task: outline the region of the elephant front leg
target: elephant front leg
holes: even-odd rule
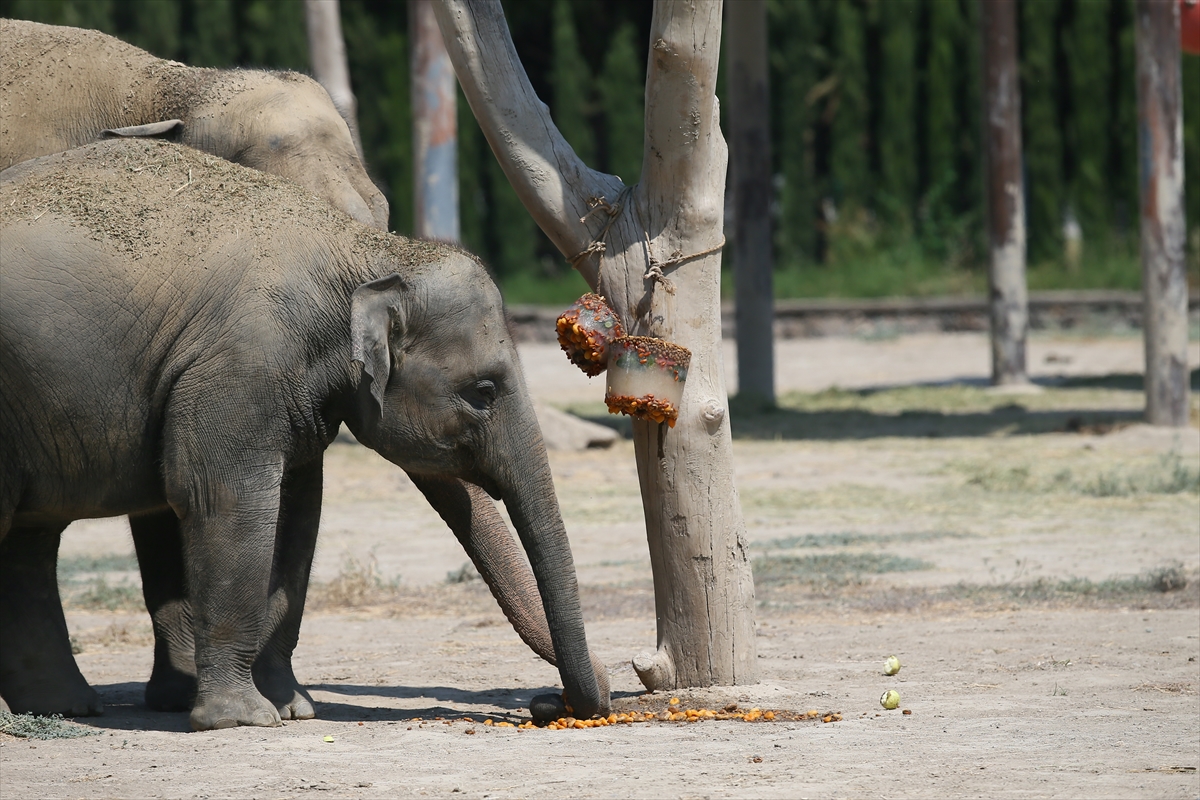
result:
[[[274,704],[282,719],[312,719],[315,715],[311,697],[295,678],[291,661],[298,639],[320,520],[323,476],[322,461],[318,461],[288,471],[283,478],[280,511],[276,534],[269,617],[269,635],[254,665],[253,674],[258,689]]]
[[[72,653],[56,579],[57,554],[63,528],[12,528],[0,544],[0,693],[13,712],[81,716],[102,714],[103,707],[95,690],[89,686],[79,670]]]
[[[152,620],[154,635],[154,661],[151,675],[145,690],[146,703],[151,709],[163,711],[185,711],[192,708],[196,695],[196,671],[191,609],[187,597],[182,539],[178,519],[174,511],[168,511],[130,517],[130,524],[141,573],[144,598]]]
[[[197,695],[190,719],[194,731],[242,726],[278,726],[281,715],[256,687],[251,670],[267,631],[267,604],[283,467],[280,460],[274,464],[246,464],[220,468],[212,478],[206,474],[215,471],[207,465],[171,471],[187,478],[186,486],[172,486],[168,476],[168,496],[180,514],[186,578],[191,599],[196,657]]]

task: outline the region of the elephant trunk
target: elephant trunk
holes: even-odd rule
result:
[[[488,470],[494,478],[528,557],[541,598],[555,658],[565,690],[566,699],[575,716],[585,719],[608,709],[608,696],[601,694],[586,641],[576,575],[568,539],[558,506],[545,449],[534,413],[530,409],[515,430],[517,440],[504,443],[504,452],[511,455]]]
[[[412,475],[412,480],[453,531],[520,638],[541,658],[557,666],[553,643],[535,577],[516,544],[508,527],[485,492],[474,484],[452,479],[438,479]],[[598,687],[602,713],[608,710],[610,689],[608,669],[593,651],[590,658]]]

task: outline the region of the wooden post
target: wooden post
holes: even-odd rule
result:
[[[770,201],[772,195],[767,52],[766,0],[742,0],[727,7],[727,15],[730,74],[730,106],[732,173],[735,218],[734,255],[738,379],[739,395],[774,405],[775,396],[774,382],[772,256]]]
[[[455,242],[460,238],[459,209],[458,205],[456,87],[454,72],[436,19],[432,0],[409,0],[409,30],[411,39],[412,107],[414,158],[414,233],[417,237]]]
[[[1187,282],[1184,247],[1185,243],[1184,184],[1179,4],[1171,0],[1137,0],[1135,7],[1140,205],[1140,252],[1143,272],[1146,418],[1150,424],[1181,427],[1188,425],[1187,312]]]
[[[1028,307],[1026,277],[1026,245],[1022,156],[1020,84],[1017,62],[1017,37],[1016,4],[1014,0],[982,0],[981,17],[983,39],[985,94],[985,142],[987,166],[987,210],[990,261],[989,267],[992,385],[1027,384],[1026,347],[1028,328]]]
[[[305,14],[310,53],[310,60],[314,77],[328,92],[336,108],[348,125],[360,160],[364,160],[356,116],[356,99],[351,86],[344,42],[340,21],[339,0],[305,0]]]
[[[630,333],[659,336],[691,349],[692,360],[676,427],[634,421],[634,439],[654,580],[658,630],[658,649],[635,657],[634,666],[643,684],[652,689],[755,682],[757,669],[753,585],[738,495],[734,486],[732,450],[721,356],[720,269],[724,187],[728,153],[720,129],[715,87],[721,32],[721,2],[656,0],[651,27],[645,115],[646,133],[641,184],[626,188],[616,176],[591,171],[568,146],[533,90],[512,44],[499,0],[438,0],[438,21],[465,95],[504,172],[534,219],[595,290],[607,297]]]

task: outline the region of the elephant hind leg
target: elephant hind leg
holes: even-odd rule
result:
[[[177,515],[172,510],[130,517],[130,525],[141,573],[144,600],[152,620],[154,636],[154,661],[151,675],[145,690],[146,705],[152,709],[162,711],[184,711],[192,709],[197,691],[195,656],[191,611],[187,598],[182,542]]]
[[[58,547],[65,526],[49,528],[12,527],[0,545],[0,693],[14,713],[59,714],[66,716],[85,716],[102,714],[103,706],[95,690],[87,684],[74,659],[58,590],[56,572]]]

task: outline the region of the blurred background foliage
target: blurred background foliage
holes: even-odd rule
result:
[[[776,296],[869,296],[978,292],[986,289],[980,41],[977,0],[768,0],[775,183]],[[1021,0],[1019,11],[1030,289],[1139,287],[1136,112],[1132,0]],[[636,182],[642,161],[643,93],[651,4],[638,0],[504,0],[513,39],[536,92],[547,101],[562,133],[591,166]],[[100,29],[164,57],[199,66],[309,69],[303,5],[296,0],[0,0],[2,16]],[[412,229],[410,86],[406,5],[392,0],[341,0],[343,25],[368,167],[392,203],[392,228],[404,233]],[[460,102],[460,190],[463,242],[493,265],[511,302],[558,302],[574,298],[585,286],[531,221],[500,171],[465,102]],[[1189,273],[1194,285],[1200,273],[1200,56],[1183,56]],[[1067,257],[1069,240],[1081,242],[1080,258]]]

